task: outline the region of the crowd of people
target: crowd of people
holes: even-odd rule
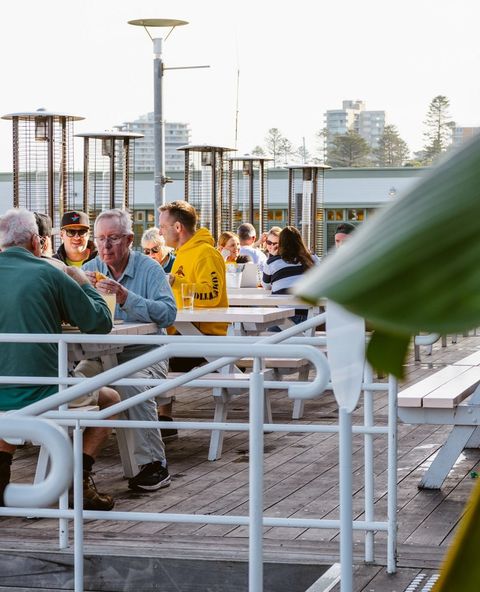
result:
[[[286,294],[299,277],[318,262],[318,258],[308,250],[298,230],[292,226],[271,228],[258,238],[254,226],[248,223],[241,224],[235,232],[223,232],[216,245],[213,235],[205,228],[198,228],[197,212],[188,202],[178,200],[159,207],[159,226],[143,232],[140,251],[133,249],[134,235],[131,216],[124,210],[114,209],[102,211],[94,221],[92,238],[89,216],[80,210],[63,213],[59,232],[62,245],[53,253],[52,237],[56,232],[48,215],[13,208],[0,217],[0,299],[0,333],[61,333],[63,323],[70,323],[86,333],[109,333],[112,328],[112,316],[102,294],[116,295],[115,318],[126,321],[156,323],[158,334],[175,333],[176,311],[182,304],[182,284],[195,283],[194,307],[228,307],[226,264],[253,263],[262,271],[262,286],[275,294]],[[134,455],[140,471],[127,482],[133,491],[150,492],[169,486],[171,481],[166,458],[164,441],[178,437],[176,429],[134,429]],[[58,376],[56,344],[0,343],[0,376]],[[115,505],[112,496],[98,491],[92,479],[93,463],[109,434],[108,428],[91,428],[85,430],[83,468],[84,509],[109,510]],[[58,387],[11,384],[0,387],[0,411],[19,409],[56,392]],[[119,386],[114,389],[107,386],[72,404],[94,403],[102,409],[147,390],[147,386]],[[204,357],[176,358],[156,363],[135,374],[138,378],[166,378],[168,370],[184,372],[205,363]],[[172,404],[160,406],[151,398],[128,409],[127,418],[140,421],[172,421]],[[3,505],[3,492],[9,481],[15,446],[0,439],[0,505]],[[91,377],[103,371],[100,359],[80,361],[71,373],[78,377]],[[154,346],[130,345],[117,355],[120,364],[148,352]],[[226,335],[227,324],[210,322],[196,325],[203,335]],[[338,247],[356,228],[349,224],[338,226],[335,240]],[[293,321],[300,322],[306,318],[298,311]]]

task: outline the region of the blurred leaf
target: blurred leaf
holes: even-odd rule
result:
[[[370,360],[376,368],[385,364],[398,369],[403,361],[398,335],[414,335],[423,331],[444,334],[461,332],[480,325],[480,246],[479,233],[480,207],[480,135],[433,170],[401,198],[383,208],[357,230],[343,246],[304,276],[295,289],[296,294],[310,301],[328,297],[370,322],[383,333],[382,347],[373,346]],[[387,349],[387,333],[394,343]]]
[[[411,337],[407,335],[391,334],[376,330],[373,334],[368,346],[367,353],[367,360],[379,371],[403,378],[404,369],[403,362],[407,354]]]

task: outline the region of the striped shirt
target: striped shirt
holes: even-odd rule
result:
[[[264,288],[271,289],[272,294],[284,294],[289,293],[289,289],[297,282],[299,278],[307,269],[300,263],[289,263],[285,261],[278,255],[269,257],[263,268],[262,284]]]

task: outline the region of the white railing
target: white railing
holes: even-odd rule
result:
[[[263,516],[263,431],[339,433],[339,427],[331,425],[282,424],[264,424],[264,389],[286,389],[290,397],[307,399],[320,396],[325,388],[330,388],[328,366],[325,356],[311,345],[325,345],[325,337],[295,337],[296,333],[319,324],[324,320],[324,314],[298,325],[265,338],[249,337],[115,336],[67,334],[53,335],[0,334],[0,342],[58,343],[59,377],[0,377],[0,383],[43,384],[59,384],[59,393],[14,412],[9,412],[9,416],[38,415],[53,418],[60,425],[74,426],[74,510],[67,509],[66,494],[61,499],[59,509],[0,507],[0,516],[24,516],[55,517],[60,519],[60,548],[68,547],[68,520],[74,520],[75,591],[83,590],[83,520],[98,519],[126,521],[177,522],[249,525],[249,591],[254,592],[262,590],[262,528],[266,526],[286,526],[308,528],[340,528],[340,520],[273,518]],[[82,429],[91,426],[103,426],[136,428],[171,427],[186,429],[249,431],[250,449],[250,501],[249,516],[228,516],[126,512],[82,511]],[[365,434],[365,520],[353,520],[352,528],[365,531],[365,560],[374,560],[374,531],[387,531],[387,571],[395,572],[396,540],[396,384],[391,378],[388,384],[374,382],[371,371],[365,375],[362,389],[365,394],[365,418],[363,426],[353,426],[353,433]],[[151,397],[159,397],[170,389],[185,385],[204,387],[247,388],[250,396],[249,423],[179,422],[168,423],[105,419]],[[89,379],[68,377],[68,347],[69,343],[126,344],[147,344],[161,346],[137,358]],[[147,384],[152,388],[102,411],[61,410],[69,401],[107,384],[112,385]],[[126,378],[136,371],[158,361],[174,356],[197,357],[200,343],[203,356],[219,358],[174,379],[153,380]],[[373,481],[373,436],[384,433],[388,439],[388,505],[387,520],[375,520]],[[301,357],[309,360],[315,368],[315,378],[309,382],[263,380],[262,358],[271,357]],[[201,379],[203,375],[247,356],[254,358],[253,370],[245,381]],[[389,390],[389,418],[387,426],[374,426],[372,397],[374,392]]]

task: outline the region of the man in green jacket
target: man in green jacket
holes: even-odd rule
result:
[[[61,333],[63,321],[79,327],[85,333],[108,333],[112,327],[112,319],[104,299],[91,285],[85,273],[77,267],[66,267],[63,272],[41,258],[41,243],[34,214],[22,209],[12,209],[0,217],[0,300],[0,333]],[[57,345],[49,343],[0,343],[0,376],[58,376],[58,363]],[[108,428],[87,428],[84,435],[84,509],[109,510],[115,505],[112,496],[97,491],[90,476],[95,457],[109,433]],[[0,410],[5,411],[23,408],[58,391],[58,387],[53,385],[34,385],[6,384],[0,386]],[[3,505],[3,492],[10,480],[10,467],[15,447],[0,439],[0,505]],[[98,391],[98,404],[102,409],[119,401],[118,392],[105,386]]]

